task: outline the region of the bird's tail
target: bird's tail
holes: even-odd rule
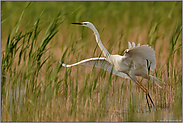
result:
[[[153,83],[154,82],[158,87],[162,88],[158,83],[158,82],[162,82],[160,78],[150,75],[149,76],[149,80]]]

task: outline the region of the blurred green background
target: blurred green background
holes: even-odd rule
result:
[[[39,1],[37,2],[1,1],[1,62],[2,66],[1,71],[1,121],[114,121],[182,121],[182,60],[182,24],[182,1],[152,1],[148,2],[126,1],[104,2],[106,1],[92,1],[88,2],[82,1],[73,2],[59,1]],[[112,54],[118,54],[122,55],[127,46],[127,41],[144,44],[149,44],[156,52],[157,68],[151,74],[160,78],[166,83],[161,90],[153,84],[148,84],[146,80],[138,79],[148,88],[157,108],[151,112],[147,112],[147,104],[143,93],[131,80],[122,79],[98,69],[94,69],[90,67],[80,66],[69,69],[62,68],[58,61],[60,60],[65,63],[73,63],[88,58],[101,56],[101,52],[96,43],[93,33],[88,28],[72,25],[73,22],[82,22],[88,21],[93,23],[99,32],[102,42],[108,51]]]
[[[129,38],[127,39],[125,37],[123,45],[127,40],[132,41],[136,38],[129,40],[134,35],[133,32],[137,33],[137,35],[141,34],[145,30],[149,30],[157,25],[157,33],[164,33],[168,36],[170,36],[171,32],[177,23],[182,23],[182,7],[181,2],[156,2],[136,2],[138,1],[128,2],[123,1],[109,2],[110,1],[104,2],[95,1],[87,2],[66,2],[62,1],[54,2],[32,2],[31,6],[27,8],[23,17],[20,27],[23,31],[24,30],[30,29],[37,19],[41,16],[41,28],[46,30],[49,24],[58,13],[61,12],[61,19],[63,22],[59,27],[59,33],[55,36],[63,37],[66,43],[70,37],[69,35],[78,31],[75,29],[84,30],[82,35],[84,38],[88,31],[88,29],[78,28],[70,24],[70,23],[74,22],[89,21],[93,23],[99,31],[101,37],[106,37],[106,33],[109,32],[110,40],[116,40],[119,36],[117,35],[125,35]],[[5,43],[3,37],[7,37],[9,32],[15,25],[18,21],[22,11],[23,11],[27,3],[26,1],[22,2],[7,2],[2,2],[1,16],[2,36],[2,42]],[[104,44],[107,42],[104,38],[103,40]],[[58,43],[63,41],[56,41],[52,41]],[[148,37],[145,37],[145,40],[148,40]],[[160,39],[163,36],[159,36]],[[95,43],[94,41],[91,43],[91,44]],[[105,33],[105,35],[102,34]]]
[[[122,2],[118,1],[114,2],[100,2],[96,1],[88,2],[56,2],[32,2],[31,6],[27,8],[26,12],[23,18],[23,23],[21,24],[22,28],[27,28],[35,22],[42,12],[43,13],[41,19],[42,23],[45,24],[49,23],[60,11],[63,19],[67,18],[60,28],[65,27],[71,27],[70,23],[74,22],[89,21],[93,23],[98,28],[105,27],[110,29],[119,30],[120,27],[128,26],[129,27],[139,27],[143,28],[143,27],[147,28],[149,24],[155,21],[159,21],[161,24],[161,28],[164,28],[170,31],[173,24],[180,20],[181,23],[181,14],[182,8],[181,2],[153,2],[139,2],[135,1],[131,2]],[[6,34],[11,25],[13,27],[18,20],[27,3],[28,2],[10,2],[6,1],[1,4],[2,10],[1,8],[2,29],[6,31],[1,32]],[[59,30],[62,32],[62,29]]]

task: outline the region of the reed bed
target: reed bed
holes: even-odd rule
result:
[[[12,121],[16,122],[29,121],[59,122],[63,121],[67,122],[82,121],[114,122],[143,121],[153,121],[160,122],[171,121],[182,122],[182,22],[182,1],[175,2],[110,2],[12,2],[2,1],[1,38],[1,122]],[[87,58],[103,56],[95,41],[94,35],[88,28],[71,25],[72,22],[80,22],[82,21],[90,21],[95,25],[99,32],[103,43],[107,50],[112,54],[118,54],[122,55],[127,46],[127,41],[144,44],[148,44],[155,49],[156,53],[157,66],[155,71],[151,71],[151,74],[162,79],[164,83],[160,83],[163,89],[158,88],[154,83],[150,83],[146,80],[139,77],[138,78],[143,85],[147,87],[155,104],[150,113],[148,109],[144,93],[130,80],[118,77],[100,69],[86,66],[78,66],[70,68],[66,68],[62,67],[59,61],[66,63],[73,63]]]

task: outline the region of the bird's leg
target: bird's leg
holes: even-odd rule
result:
[[[148,96],[150,100],[154,107],[154,104],[149,94],[149,93],[145,87],[138,81],[139,85],[144,88],[145,91],[144,91],[147,96]]]
[[[146,95],[146,98],[149,109],[151,112],[150,107],[148,100],[148,96],[149,97],[151,102],[153,105],[154,107],[154,104],[150,96],[148,90],[136,79],[137,78],[133,76],[136,76],[132,74],[134,73],[131,73],[126,75],[129,75],[130,78],[143,90]]]
[[[155,106],[149,94],[150,93],[147,94],[150,100],[153,105],[154,106]]]
[[[149,110],[149,112],[150,110],[151,112],[150,107],[148,100],[147,94],[146,93],[146,98]]]
[[[148,100],[148,96],[150,100],[154,107],[154,104],[149,94],[149,93],[145,87],[138,81],[136,81],[136,84],[143,90],[146,95],[146,98],[149,109],[151,112],[150,107]]]

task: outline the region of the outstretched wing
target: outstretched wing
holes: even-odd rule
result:
[[[133,58],[134,64],[138,66],[139,65],[143,66],[145,63],[149,69],[153,71],[156,67],[156,62],[155,51],[150,47],[152,46],[145,45],[141,45],[141,47],[139,43],[136,47],[135,44],[136,43],[132,42],[132,46],[130,42],[128,42],[128,48],[130,48],[125,51],[125,55],[126,55]]]
[[[129,78],[128,75],[127,75],[124,73],[116,71],[114,67],[105,59],[107,58],[101,57],[99,58],[94,58],[86,59],[76,63],[69,65],[64,64],[60,62],[62,65],[62,66],[66,67],[70,67],[78,65],[83,65],[95,67],[104,69],[105,71],[112,72],[112,74],[114,74],[120,77],[125,78]]]

